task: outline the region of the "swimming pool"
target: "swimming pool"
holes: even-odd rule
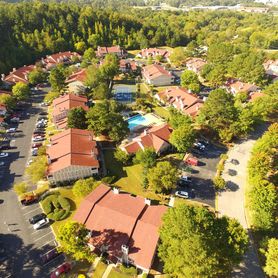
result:
[[[151,113],[144,115],[139,114],[130,118],[127,120],[129,129],[132,131],[136,130],[140,128],[144,128],[153,125],[161,124],[163,121],[162,119],[156,116]]]

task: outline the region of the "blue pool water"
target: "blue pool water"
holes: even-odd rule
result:
[[[132,117],[127,120],[128,122],[128,126],[130,130],[132,130],[136,128],[138,126],[147,125],[148,121],[145,117],[141,115],[137,115],[137,116]]]

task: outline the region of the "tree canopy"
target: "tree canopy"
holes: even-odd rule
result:
[[[234,266],[239,264],[246,250],[248,242],[248,237],[246,232],[236,220],[229,219],[225,217],[218,218],[211,212],[203,208],[199,207],[188,206],[184,204],[180,204],[172,209],[169,209],[163,217],[163,223],[160,229],[160,235],[161,243],[158,250],[159,256],[164,263],[164,271],[174,277],[227,277]]]
[[[86,129],[87,127],[86,111],[81,107],[75,107],[69,111],[67,118],[68,118],[67,122],[67,126],[70,128]]]
[[[12,89],[12,94],[14,98],[18,101],[25,100],[29,97],[30,93],[30,90],[28,85],[22,82],[19,82],[15,84]]]
[[[182,87],[186,88],[190,90],[195,93],[196,93],[200,92],[201,86],[198,77],[198,75],[194,72],[190,70],[186,70],[182,73],[181,78],[181,83]]]
[[[98,186],[98,184],[94,178],[93,177],[89,177],[91,178],[77,180],[74,184],[72,189],[73,193],[76,197],[84,197],[86,196]]]

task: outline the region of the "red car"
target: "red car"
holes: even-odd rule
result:
[[[44,144],[40,143],[34,143],[33,145],[32,143],[32,148],[38,148],[42,146]]]
[[[71,264],[67,262],[64,263],[57,268],[57,269],[52,272],[50,278],[56,278],[60,276],[61,274],[69,272],[71,269]]]

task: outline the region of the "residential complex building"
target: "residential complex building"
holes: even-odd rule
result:
[[[96,53],[96,56],[100,58],[104,58],[107,54],[113,54],[119,57],[120,58],[124,58],[126,55],[126,51],[118,45],[117,46],[113,46],[109,47],[103,46],[105,47],[98,46]]]
[[[48,162],[47,177],[50,182],[55,184],[58,183],[76,180],[92,176],[99,173],[100,163],[99,165],[98,154],[99,154],[97,144],[95,140],[93,140],[93,134],[91,131],[76,129],[68,129],[58,134],[55,135],[50,138],[50,145],[46,151],[48,158]]]
[[[133,196],[127,193],[122,193],[117,189],[112,190],[108,185],[101,184],[83,200],[72,219],[85,225],[87,229],[91,231],[89,241],[89,245],[94,252],[99,253],[107,253],[109,260],[115,263],[120,262],[129,263],[145,271],[149,271],[152,265],[154,259],[159,238],[158,230],[161,225],[161,221],[163,214],[167,211],[167,206],[157,205],[151,205],[149,200],[143,198],[138,196]]]
[[[72,109],[77,107],[81,107],[85,110],[89,110],[87,104],[88,100],[86,97],[73,94],[65,94],[53,100],[53,111],[52,113],[53,121],[57,128],[62,129],[67,127],[67,118],[68,112]]]
[[[144,150],[146,148],[153,148],[156,152],[157,154],[161,154],[167,150],[172,146],[169,142],[170,137],[172,130],[169,126],[168,124],[161,124],[163,125],[154,126],[148,129],[145,129],[143,133],[140,135],[132,139],[131,142],[125,143],[124,141],[121,145],[120,148],[124,151],[129,154],[133,154],[140,150]]]
[[[164,91],[157,93],[154,97],[161,103],[168,106],[172,106],[183,113],[193,117],[197,115],[199,111],[203,104],[203,100],[199,98],[195,95],[191,93],[187,90],[183,88],[179,87],[170,87],[172,88],[168,88]]]
[[[239,81],[233,81],[229,83],[228,84],[228,88],[233,95],[235,95],[240,92],[244,92],[248,93],[255,92],[259,90],[259,87],[254,84],[246,83],[242,82],[238,80]]]
[[[174,83],[174,76],[162,66],[157,64],[151,64],[153,65],[149,65],[142,68],[142,76],[147,84],[153,85],[156,86],[165,86],[170,85]]]
[[[194,71],[196,74],[200,75],[201,71],[203,68],[207,63],[206,61],[200,58],[192,57],[194,58],[189,58],[186,62],[186,66],[188,70]]]
[[[87,87],[86,88],[85,82],[87,77],[86,73],[86,69],[83,69],[76,72],[69,76],[65,82],[67,85],[69,93],[80,94],[84,93]]]
[[[61,52],[46,56],[46,58],[42,59],[42,63],[45,68],[49,70],[50,69],[54,67],[58,64],[61,63],[66,64],[70,64],[72,63],[74,58],[77,58],[79,61],[82,57],[78,53],[69,51],[65,51],[67,52]]]
[[[166,60],[168,60],[170,55],[170,53],[167,49],[153,48],[145,48],[147,49],[142,49],[137,55],[137,57],[145,59],[148,59],[149,57],[155,59],[159,56],[163,59]]]
[[[13,70],[6,76],[2,74],[2,81],[8,85],[13,85],[19,82],[22,82],[26,84],[28,83],[28,74],[36,67],[33,65],[27,65],[29,66],[24,66],[17,69],[13,68]]]

